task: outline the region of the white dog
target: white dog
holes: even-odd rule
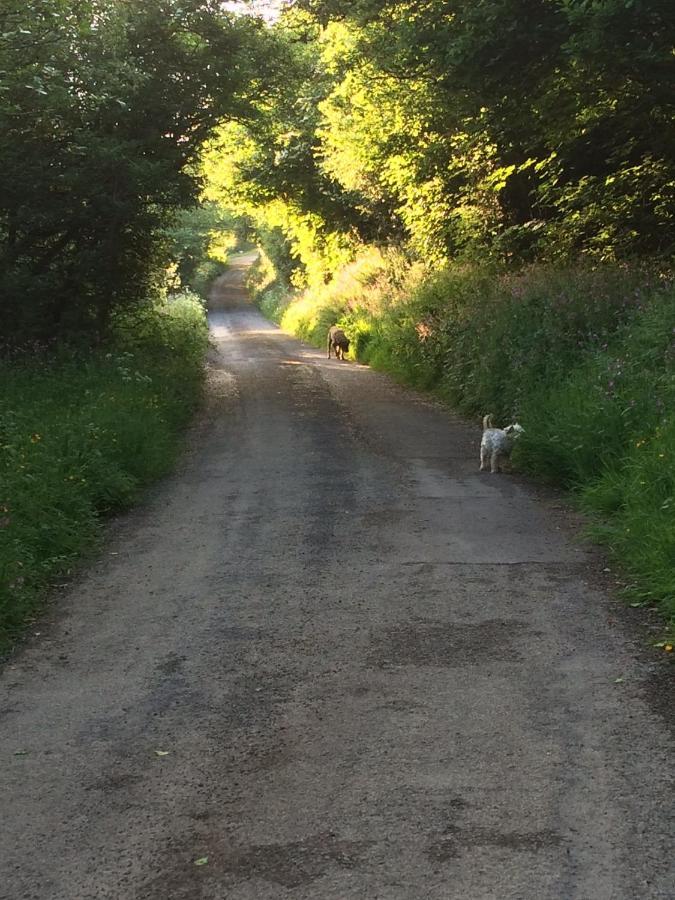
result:
[[[483,417],[483,433],[480,448],[480,471],[485,471],[490,463],[490,472],[495,473],[500,472],[500,459],[509,457],[515,440],[525,431],[518,423],[512,424],[503,429],[493,427],[491,414]]]

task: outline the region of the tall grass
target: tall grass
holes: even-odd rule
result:
[[[324,289],[276,300],[276,317],[286,329],[321,345],[328,325],[339,322],[352,339],[352,355],[419,388],[434,391],[451,405],[477,417],[489,411],[504,422],[516,416],[527,429],[514,454],[516,466],[571,490],[592,519],[594,535],[605,542],[628,576],[631,598],[659,605],[668,618],[675,619],[675,284],[667,278],[646,270],[614,267],[553,269],[537,265],[516,275],[481,266],[460,266],[429,274],[406,266],[396,255],[381,256],[370,250]]]
[[[161,307],[146,308],[117,319],[109,346],[92,353],[74,349],[0,361],[2,388],[0,399],[0,647],[6,646],[56,577],[70,571],[78,559],[97,545],[102,515],[128,506],[144,485],[169,470],[179,445],[178,430],[185,424],[199,396],[208,337],[203,309],[196,298],[184,295]]]

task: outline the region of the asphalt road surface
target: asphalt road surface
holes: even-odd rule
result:
[[[208,405],[181,466],[138,510],[112,524],[105,554],[34,629],[38,633],[6,664],[0,680],[0,896],[5,900],[127,900],[353,900],[643,900],[675,897],[672,843],[672,753],[667,723],[652,702],[650,658],[618,609],[589,576],[596,564],[554,499],[515,476],[478,473],[479,430],[361,365],[333,360],[279,332],[246,303],[240,285],[243,261],[218,284],[210,314],[214,337]]]

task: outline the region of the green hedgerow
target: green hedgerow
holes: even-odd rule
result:
[[[128,506],[143,486],[169,469],[178,447],[177,430],[185,424],[200,394],[208,336],[203,308],[195,297],[183,296],[158,307],[153,305],[117,318],[109,346],[95,352],[71,351],[0,363],[3,391],[0,400],[0,647],[19,628],[53,578],[70,570],[80,556],[96,546],[101,515]]]

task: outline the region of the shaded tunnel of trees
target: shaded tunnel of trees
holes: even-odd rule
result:
[[[449,259],[493,259],[515,267],[535,261],[670,259],[673,249],[675,131],[673,127],[675,7],[669,0],[406,0],[297,0],[274,23],[225,11],[217,0],[4,0],[0,13],[0,329],[2,345],[48,340],[78,331],[100,336],[114,308],[144,302],[160,289],[171,254],[166,229],[213,183],[271,248],[276,240],[278,261],[325,280],[361,244],[393,245],[439,266]]]

